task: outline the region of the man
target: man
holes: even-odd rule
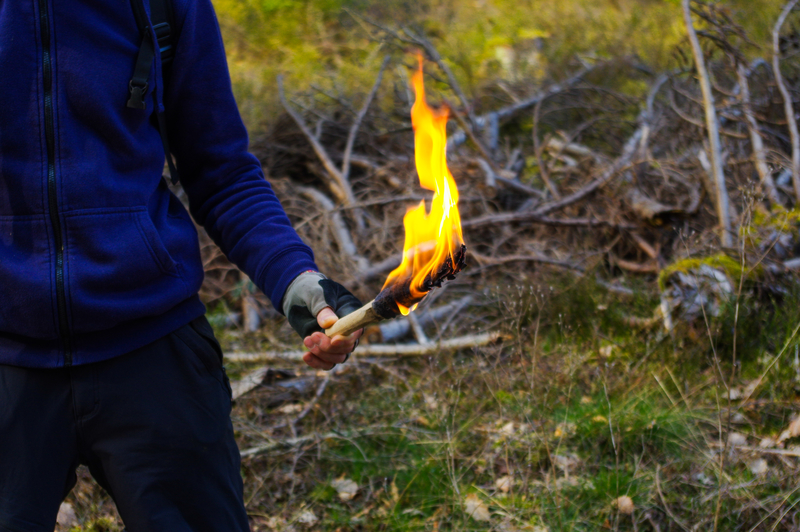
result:
[[[52,532],[59,504],[75,483],[75,467],[84,463],[114,499],[128,531],[249,531],[243,503],[239,458],[230,421],[230,388],[221,363],[221,354],[197,294],[203,278],[197,236],[189,215],[161,178],[164,161],[163,131],[178,166],[192,215],[223,250],[288,317],[309,350],[304,360],[313,367],[327,370],[346,359],[361,333],[329,340],[320,330],[360,305],[344,288],[318,274],[311,251],[294,231],[254,157],[247,153],[247,137],[232,96],[222,41],[210,0],[174,0],[174,56],[165,80],[159,52],[141,61],[142,35],[129,0],[0,0],[0,269],[0,532]]]

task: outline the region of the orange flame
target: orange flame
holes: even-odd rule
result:
[[[427,212],[424,199],[416,208],[410,208],[404,217],[405,235],[403,259],[401,265],[388,276],[383,288],[411,279],[410,292],[414,299],[421,299],[427,293],[422,288],[425,279],[442,265],[448,257],[455,260],[454,254],[463,244],[460,216],[457,206],[458,200],[458,190],[446,163],[446,126],[450,110],[446,108],[436,112],[426,104],[423,77],[423,60],[420,54],[418,71],[414,75],[412,81],[416,99],[411,111],[412,123],[415,135],[415,160],[421,187],[434,191],[430,212]],[[416,305],[409,308],[397,303],[401,313],[406,316]]]

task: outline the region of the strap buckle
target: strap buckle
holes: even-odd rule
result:
[[[149,84],[146,81],[142,86],[134,85],[133,80],[129,81],[129,89],[130,97],[127,103],[127,108],[139,109],[143,110],[146,109],[146,104],[144,98]]]

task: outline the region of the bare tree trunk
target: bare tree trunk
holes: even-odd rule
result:
[[[724,247],[730,247],[732,243],[728,192],[726,187],[721,154],[721,143],[718,122],[709,75],[706,68],[703,53],[691,17],[690,0],[682,0],[683,15],[689,37],[702,91],[708,132],[710,144],[711,172],[711,179],[715,187],[717,212],[721,229],[721,242]]]
[[[789,14],[799,0],[790,0],[784,8],[773,29],[773,69],[776,83],[784,100],[784,107],[789,129],[792,148],[792,180],[796,201],[800,201],[800,138],[791,95],[783,79],[780,68],[780,53],[779,40],[780,30]]]
[[[757,122],[751,107],[749,83],[747,73],[748,69],[744,63],[740,63],[737,70],[739,84],[740,88],[743,111],[745,117],[751,140],[754,164],[756,168],[763,189],[772,204],[775,205],[780,205],[780,199],[769,169],[767,165],[762,138],[760,134]]]

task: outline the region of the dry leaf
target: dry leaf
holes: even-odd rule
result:
[[[439,405],[439,404],[437,400],[433,395],[425,394],[423,392],[423,398],[426,405],[430,410],[434,410],[438,409]]]
[[[399,491],[395,482],[393,480],[392,483],[390,487],[390,491],[391,497],[394,503],[398,502],[400,498]]]
[[[581,397],[581,404],[591,404],[593,401],[591,397],[585,395]]]
[[[735,432],[731,432],[728,437],[728,441],[731,446],[743,446],[747,445],[747,439],[745,435]]]
[[[349,501],[353,499],[359,490],[358,484],[349,479],[342,477],[331,482],[331,486],[337,491],[340,500],[345,501]]]
[[[786,440],[792,438],[800,436],[800,416],[798,416],[790,423],[787,429],[782,432],[777,441],[778,444],[782,443]]]
[[[66,528],[70,528],[79,525],[75,511],[73,507],[70,503],[65,502],[60,505],[57,517],[57,524],[61,526]]]
[[[556,466],[560,469],[564,471],[569,471],[574,469],[580,464],[580,460],[574,455],[553,455],[553,461]]]
[[[610,345],[599,348],[599,353],[602,357],[606,358],[610,357],[613,353],[614,347],[613,345]]]
[[[502,427],[500,428],[499,433],[502,435],[506,436],[510,436],[514,434],[515,430],[515,425],[513,422],[509,422]]]
[[[775,440],[769,437],[764,437],[759,444],[759,447],[764,449],[768,449],[776,447],[777,443]]]
[[[473,493],[466,497],[464,504],[467,515],[478,521],[490,521],[491,518],[489,510],[485,503],[480,499],[478,495]]]
[[[749,468],[754,475],[759,476],[765,475],[768,471],[768,465],[766,460],[762,459],[756,459],[749,464]]]
[[[298,522],[309,527],[315,525],[318,521],[317,516],[310,510],[305,510],[301,512],[297,519]]]
[[[504,493],[508,493],[513,485],[513,476],[507,475],[496,479],[495,484],[496,488]]]
[[[594,422],[599,423],[605,423],[608,421],[606,417],[601,415],[597,415],[592,418],[593,423]]]
[[[268,518],[266,526],[273,530],[284,530],[286,525],[285,519],[275,516]]]
[[[282,406],[276,409],[276,413],[277,412],[281,414],[288,415],[298,414],[304,409],[303,405],[295,403],[290,403]]]
[[[624,495],[619,497],[614,501],[614,505],[618,510],[622,514],[627,515],[631,515],[633,512],[635,507],[632,499],[628,496]]]

